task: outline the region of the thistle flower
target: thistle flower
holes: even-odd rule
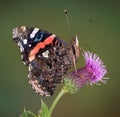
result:
[[[107,73],[106,67],[101,59],[97,55],[92,53],[89,51],[86,52],[83,53],[85,54],[83,54],[85,62],[85,66],[81,67],[83,68],[78,69],[75,71],[71,73],[72,79],[76,85],[80,88],[87,84],[90,84],[91,85],[99,82],[100,81],[104,83],[107,81],[103,78]]]

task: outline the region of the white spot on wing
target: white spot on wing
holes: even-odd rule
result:
[[[31,47],[31,44],[27,45],[30,47]]]
[[[48,58],[49,56],[48,57],[49,51],[47,49],[46,51],[42,53],[43,57]]]
[[[13,31],[13,38],[16,38],[18,33],[17,28],[14,28]]]
[[[28,44],[27,43],[27,39],[24,39],[23,42],[24,45]]]
[[[36,34],[39,30],[39,28],[35,28],[30,35],[30,38],[34,38]]]
[[[42,56],[38,55],[39,58]]]
[[[22,46],[21,42],[19,42],[17,43],[20,48],[20,51],[23,52],[24,50],[23,46]]]
[[[24,33],[26,31],[26,27],[25,26],[21,26],[21,28],[23,31]]]
[[[21,59],[23,59],[23,55],[21,53]]]

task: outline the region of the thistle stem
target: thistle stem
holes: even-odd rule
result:
[[[51,115],[57,103],[60,99],[65,93],[64,89],[62,89],[57,96],[50,107],[49,110],[50,115]]]

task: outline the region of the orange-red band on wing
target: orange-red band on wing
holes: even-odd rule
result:
[[[56,36],[54,34],[50,36],[43,41],[45,42],[39,42],[33,49],[33,51],[32,49],[29,55],[29,59],[30,63],[34,58],[35,60],[35,55],[40,51],[38,50],[45,48],[45,46],[51,44],[49,43],[53,43],[52,42]]]

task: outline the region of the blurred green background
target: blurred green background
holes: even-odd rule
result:
[[[68,94],[62,97],[55,110],[52,117],[120,117],[120,51],[120,5],[119,0],[70,0],[8,0],[0,0],[0,117],[19,117],[22,112],[24,107],[28,110],[30,110],[37,113],[40,106],[40,102],[41,98],[46,101],[49,106],[57,94],[53,95],[55,96],[45,98],[35,94],[31,87],[28,83],[27,78],[27,67],[22,64],[18,46],[12,41],[12,29],[17,26],[23,25],[37,27],[47,30],[54,33],[66,41],[70,39],[70,36],[63,11],[66,8],[69,12],[69,18],[72,29],[72,35],[78,34],[79,38],[80,44],[85,44],[90,46],[90,48],[102,58],[106,65],[108,70],[108,74],[109,75],[105,76],[110,78],[107,84],[99,86],[95,85],[91,87],[92,86],[86,86],[81,89],[78,94],[72,95]],[[89,24],[90,16],[94,19],[93,23]],[[59,88],[55,91],[58,92]],[[78,62],[81,64],[81,61]]]

